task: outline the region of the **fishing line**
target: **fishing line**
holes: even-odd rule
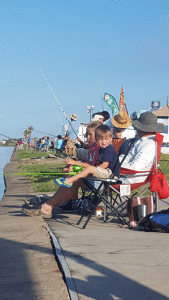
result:
[[[40,70],[44,78],[48,85],[48,86],[50,89],[53,95],[62,111],[66,119],[74,132],[77,137],[78,137],[78,136],[72,125],[67,116],[60,103],[52,89],[52,88],[49,83],[47,79],[41,69],[40,67]]]
[[[55,137],[56,137],[56,135],[52,135],[52,134],[39,131],[33,129],[32,131],[38,132],[41,133]],[[25,128],[20,128],[23,129],[27,129]]]
[[[8,136],[4,135],[0,133],[0,135],[1,135],[10,139],[12,139]]]

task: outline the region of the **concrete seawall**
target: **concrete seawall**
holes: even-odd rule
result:
[[[68,300],[69,298],[67,288],[55,259],[49,235],[46,229],[46,222],[40,217],[27,217],[21,212],[21,207],[26,197],[34,196],[35,193],[28,180],[22,176],[5,176],[6,191],[0,203],[0,299],[5,300],[10,299],[14,300],[25,299],[33,299]],[[9,163],[5,166],[4,173],[18,173],[17,165],[18,166],[17,152],[14,152]]]
[[[54,244],[54,248],[58,256],[62,256],[59,261],[65,276],[71,299],[90,300],[107,300],[112,299],[129,300],[165,300],[169,299],[169,286],[168,282],[169,266],[169,241],[167,233],[149,232],[129,230],[127,226],[123,226],[116,218],[109,223],[105,223],[93,216],[85,230],[77,224],[80,216],[76,213],[63,213],[57,206],[53,211],[53,217],[46,222],[40,217],[28,217],[22,214],[21,207],[26,197],[35,196],[35,192],[26,178],[22,176],[6,176],[6,182],[7,190],[0,204],[0,300],[12,299],[16,300],[24,299],[41,300],[45,299],[68,300],[69,296],[66,285],[56,262],[46,226],[50,229]],[[18,172],[17,153],[14,152],[10,163],[5,166],[5,173]],[[164,201],[159,201],[159,210],[169,208],[169,198]]]

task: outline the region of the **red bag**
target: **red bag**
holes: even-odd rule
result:
[[[157,192],[159,199],[165,199],[169,197],[169,186],[166,179],[165,175],[159,170],[157,171],[156,171],[154,175],[152,177],[150,184],[150,190],[153,192]]]

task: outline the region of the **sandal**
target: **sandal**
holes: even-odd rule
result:
[[[41,216],[45,219],[49,219],[52,218],[52,213],[50,214],[42,212],[40,208],[27,208],[23,207],[22,211],[25,215],[32,216]]]
[[[66,184],[65,178],[57,178],[59,179],[54,179],[55,184],[63,187],[70,188],[72,187],[72,182],[71,184],[67,183]]]
[[[26,202],[21,206],[24,208],[40,208],[41,204],[42,204],[48,201],[49,199],[49,197],[36,197],[37,201],[38,202],[33,202],[31,199],[27,198],[23,201]]]

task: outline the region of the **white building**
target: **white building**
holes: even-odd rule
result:
[[[153,111],[153,112],[157,117],[158,123],[160,123],[164,124],[164,132],[162,133],[164,137],[163,142],[164,143],[169,143],[169,105],[165,105],[167,106],[161,107],[157,110]]]

